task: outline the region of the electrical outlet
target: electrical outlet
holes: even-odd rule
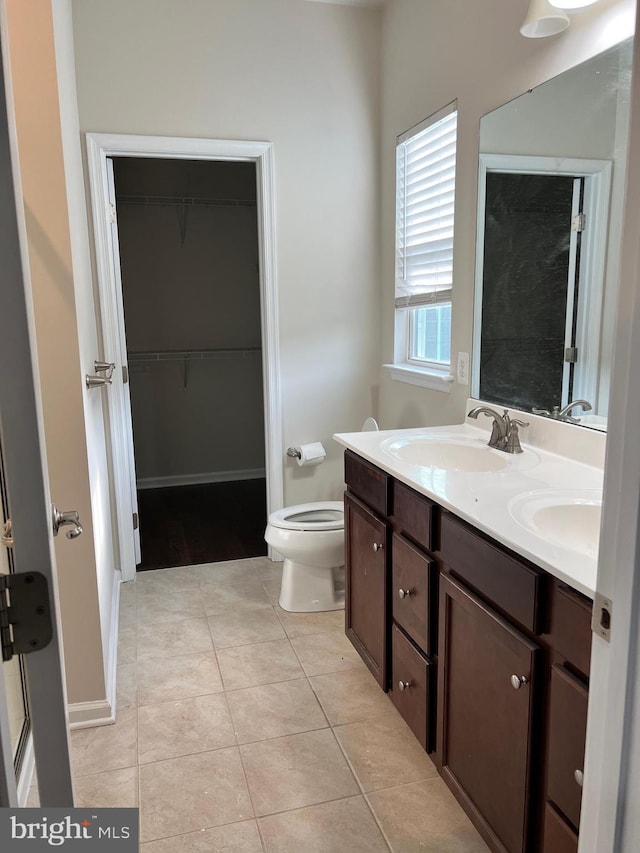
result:
[[[459,352],[457,358],[457,382],[464,385],[469,385],[469,353],[465,352]]]

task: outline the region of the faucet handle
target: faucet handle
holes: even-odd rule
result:
[[[548,417],[552,416],[550,411],[546,409],[532,407],[532,413],[536,415],[546,416]]]
[[[516,426],[516,428],[519,427],[527,427],[529,426],[529,422],[524,422],[521,420],[513,418],[510,419],[510,424]]]

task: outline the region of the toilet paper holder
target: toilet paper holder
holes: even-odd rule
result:
[[[299,448],[289,447],[286,452],[286,455],[291,458],[301,459],[301,452]]]

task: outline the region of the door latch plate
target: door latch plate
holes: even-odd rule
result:
[[[592,631],[606,641],[610,643],[612,614],[612,601],[606,598],[602,594],[595,592],[592,620]]]
[[[53,630],[49,600],[48,582],[45,576],[37,571],[0,575],[0,633],[3,661],[9,661],[14,655],[31,653],[45,648],[52,640]]]

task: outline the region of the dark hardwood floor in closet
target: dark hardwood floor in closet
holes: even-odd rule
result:
[[[266,524],[266,484],[264,478],[234,482],[139,490],[138,495],[141,538],[142,563],[137,567],[139,571],[230,560],[266,555],[267,551],[264,535]]]

